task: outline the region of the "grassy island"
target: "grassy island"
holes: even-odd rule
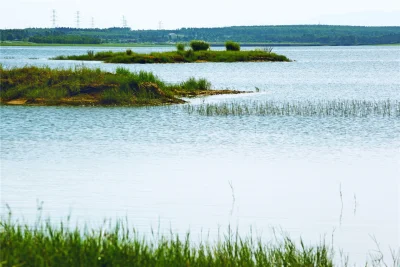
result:
[[[30,67],[6,69],[0,65],[0,104],[39,105],[154,105],[185,103],[180,97],[186,97],[202,95],[229,94],[241,93],[240,91],[226,90],[211,90],[211,84],[207,80],[191,78],[179,84],[168,84],[162,81],[151,72],[132,72],[123,68],[117,68],[115,73],[107,72],[97,69],[91,69],[83,67],[72,69],[53,69],[46,67]]]
[[[226,42],[227,51],[214,51],[209,49],[209,44],[203,41],[193,41],[190,43],[191,49],[185,51],[185,44],[177,44],[177,51],[159,52],[153,52],[149,54],[142,54],[136,53],[129,49],[124,52],[114,52],[110,51],[94,53],[93,51],[89,51],[85,55],[59,56],[52,59],[57,60],[72,60],[95,61],[102,61],[108,63],[137,63],[141,64],[162,63],[182,63],[205,62],[256,62],[260,61],[279,62],[289,62],[290,60],[285,56],[273,53],[271,48],[260,49],[249,51],[240,51],[240,45],[231,41]]]

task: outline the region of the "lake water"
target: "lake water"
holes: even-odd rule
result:
[[[43,213],[56,221],[72,214],[72,220],[96,225],[105,218],[128,218],[130,224],[144,233],[160,226],[161,231],[183,233],[190,229],[195,240],[204,231],[212,236],[232,225],[245,235],[252,229],[268,241],[274,228],[281,228],[295,238],[301,236],[309,244],[316,244],[324,237],[336,247],[349,254],[351,262],[364,263],[376,248],[373,237],[377,239],[386,257],[390,258],[389,248],[400,249],[400,117],[366,117],[272,116],[210,117],[187,113],[184,109],[172,107],[135,108],[61,107],[33,107],[1,106],[1,213],[6,214],[6,202],[12,209],[15,216],[32,222],[37,214],[37,202],[43,201]],[[225,88],[254,91],[257,86],[260,92],[233,96],[218,96],[191,100],[194,104],[211,102],[257,100],[291,101],[345,99],[368,100],[400,100],[400,47],[280,47],[273,50],[297,61],[288,63],[204,63],[184,64],[122,65],[132,70],[152,71],[167,82],[179,82],[193,76],[206,78],[212,82],[214,88]],[[46,65],[53,67],[89,66],[112,71],[119,65],[96,62],[52,61],[47,59],[56,55],[81,54],[89,50],[125,50],[117,48],[57,47],[0,47],[0,62],[5,67],[32,65]],[[167,50],[172,48],[132,48],[142,52]]]

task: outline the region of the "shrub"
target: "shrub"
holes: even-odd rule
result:
[[[226,50],[229,51],[240,51],[240,47],[239,43],[238,43],[231,41],[227,41],[225,44]]]
[[[184,50],[185,52],[185,44],[183,43],[177,43],[176,45],[177,51],[183,52]]]
[[[201,40],[192,40],[190,43],[190,45],[194,52],[195,51],[204,51],[209,49],[210,47],[209,43],[206,42]]]
[[[273,47],[264,47],[263,50],[264,52],[271,53],[273,49]]]
[[[132,52],[133,53],[131,49],[127,49],[126,52],[126,54],[130,56],[131,54],[132,56]]]

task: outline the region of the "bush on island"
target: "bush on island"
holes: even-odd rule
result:
[[[209,43],[206,42],[201,40],[193,40],[190,42],[190,46],[193,50],[194,51],[205,51],[209,49],[210,47]]]
[[[177,51],[181,52],[185,51],[185,44],[183,43],[177,43],[176,45]]]
[[[239,43],[238,43],[231,41],[227,41],[225,44],[226,50],[229,51],[240,51],[240,47]]]

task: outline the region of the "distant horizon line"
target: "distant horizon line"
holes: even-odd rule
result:
[[[292,26],[324,26],[347,27],[362,27],[371,28],[378,27],[376,28],[391,27],[400,27],[400,25],[382,25],[378,26],[364,25],[352,25],[330,24],[267,24],[263,25],[236,25],[226,26],[204,27],[186,27],[166,29],[154,29],[150,28],[146,29],[133,29],[130,27],[115,26],[107,27],[78,27],[80,28],[67,26],[45,27],[37,27],[15,28],[1,28],[0,30],[14,30],[37,29],[66,29],[64,28],[73,29],[81,29],[85,30],[96,29],[100,30],[109,29],[128,29],[131,31],[145,31],[149,30],[158,31],[169,31],[185,29],[202,29],[221,28],[244,27],[265,27],[265,26],[269,27]]]

